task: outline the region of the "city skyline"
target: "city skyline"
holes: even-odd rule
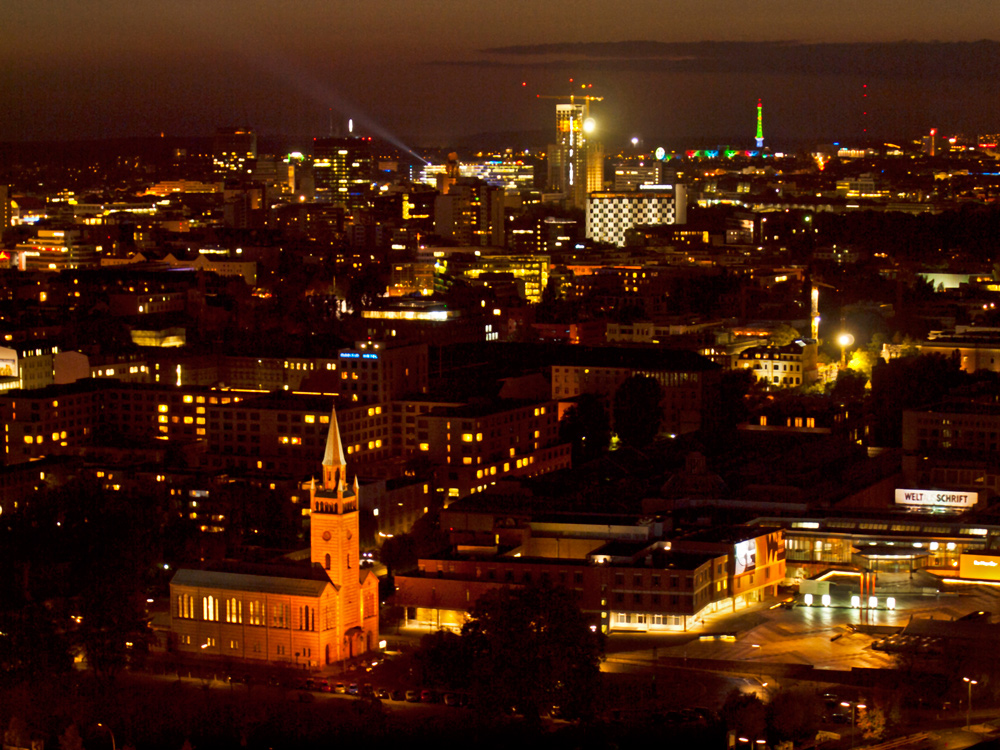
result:
[[[667,14],[658,3],[632,2],[624,13],[601,4],[552,2],[539,8],[518,0],[501,8],[437,4],[434,14],[384,1],[340,8],[304,0],[291,7],[265,2],[249,7],[226,3],[156,7],[60,2],[48,10],[19,2],[10,13],[10,38],[1,54],[0,93],[8,115],[0,126],[0,141],[159,135],[203,135],[223,124],[246,123],[263,134],[328,135],[331,118],[343,123],[352,116],[361,132],[404,139],[409,145],[444,145],[477,133],[546,130],[551,122],[550,107],[534,95],[568,93],[583,80],[606,100],[594,114],[611,147],[628,139],[741,138],[753,144],[756,99],[763,99],[767,143],[829,137],[861,138],[866,116],[871,137],[911,137],[930,129],[973,132],[993,129],[1000,51],[1000,27],[987,2],[970,2],[945,14],[930,3],[829,3],[801,10],[766,1],[749,17],[720,2],[675,4]]]

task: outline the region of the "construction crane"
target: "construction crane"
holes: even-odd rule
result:
[[[574,104],[581,100],[585,105],[585,109],[584,118],[589,117],[589,107],[591,101],[603,101],[604,97],[598,96],[569,94],[567,95],[546,95],[536,94],[536,98],[541,99],[569,100],[569,104]],[[581,88],[588,88],[582,84]]]

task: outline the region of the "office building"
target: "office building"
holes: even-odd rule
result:
[[[224,127],[217,129],[213,142],[213,163],[217,173],[247,173],[257,157],[257,134],[252,128],[244,127]]]
[[[318,199],[324,199],[335,205],[343,207],[345,211],[357,220],[359,211],[370,208],[372,196],[372,183],[375,171],[371,139],[358,137],[340,138],[316,138],[313,143],[313,172]]]
[[[504,190],[476,180],[464,180],[449,186],[448,192],[437,195],[434,204],[434,232],[440,236],[464,245],[505,247],[504,200]]]
[[[661,519],[612,515],[577,514],[548,507],[531,507],[532,500],[521,495],[486,494],[463,499],[442,512],[442,527],[450,529],[450,546],[445,553],[420,558],[415,572],[396,578],[395,604],[405,607],[407,618],[439,627],[459,627],[480,596],[495,588],[543,583],[572,590],[585,617],[603,632],[684,632],[697,627],[712,612],[739,610],[776,595],[785,575],[783,532],[775,528],[718,527],[670,538]]]
[[[91,268],[99,265],[99,248],[83,241],[82,233],[78,230],[70,229],[40,229],[33,239],[17,244],[14,251],[15,265],[20,271],[61,271],[70,269]]]
[[[634,227],[686,223],[686,188],[682,185],[643,186],[639,191],[617,192],[594,192],[588,198],[586,204],[586,237],[595,241],[622,247],[626,242],[626,233]]]
[[[550,146],[548,157],[549,172],[548,177],[548,191],[562,193],[567,206],[583,208],[586,204],[588,194],[603,189],[603,170],[604,154],[603,145],[595,140],[596,123],[589,116],[589,97],[575,97],[585,99],[584,103],[578,104],[570,96],[571,104],[556,104],[556,143]]]

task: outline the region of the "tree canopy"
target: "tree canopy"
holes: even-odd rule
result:
[[[468,655],[472,690],[478,706],[487,712],[496,713],[514,708],[523,713],[527,719],[536,719],[545,708],[557,705],[566,716],[585,717],[591,714],[598,690],[600,662],[603,656],[603,635],[592,630],[569,591],[545,585],[520,588],[495,589],[480,597],[471,613],[471,619],[462,629],[463,647]]]
[[[632,375],[621,384],[615,394],[614,401],[614,424],[615,430],[621,440],[632,447],[640,448],[649,444],[658,434],[663,418],[661,401],[663,396],[662,389],[658,381],[647,375]]]
[[[578,397],[575,404],[568,409],[559,423],[559,431],[560,441],[572,443],[574,465],[599,457],[608,446],[611,434],[609,420],[604,404],[599,396],[585,393]]]

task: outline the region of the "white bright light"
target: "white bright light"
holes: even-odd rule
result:
[[[856,595],[851,596],[851,608],[860,608],[860,596]]]
[[[638,145],[639,140],[637,137],[633,137],[631,140],[632,145],[634,146]]]
[[[807,593],[804,597],[805,604],[809,606],[813,605],[813,596],[811,593]]]
[[[828,594],[823,594],[822,597],[822,605],[826,607],[829,607],[831,603],[831,596]]]
[[[841,333],[838,337],[838,344],[842,347],[846,348],[851,346],[854,342],[854,338],[851,334],[847,333]]]
[[[594,131],[596,127],[596,123],[593,118],[587,118],[583,123],[583,128],[584,132],[589,133]]]
[[[874,596],[870,596],[868,602],[869,608],[877,608],[878,604],[878,599]]]
[[[887,597],[886,603],[887,609],[891,610],[895,609],[896,602],[894,597]]]

